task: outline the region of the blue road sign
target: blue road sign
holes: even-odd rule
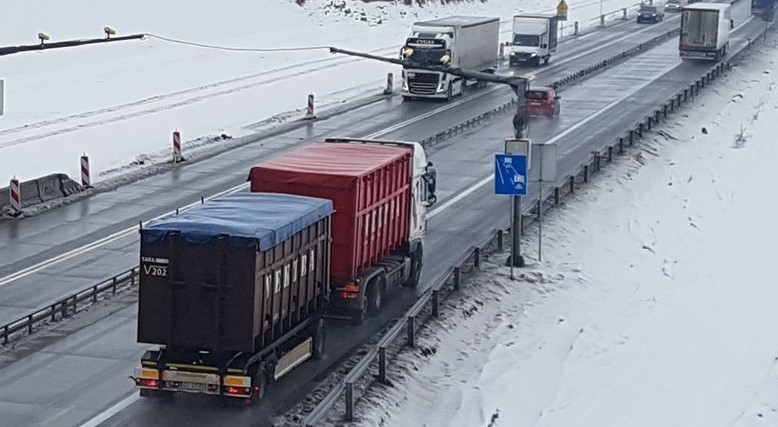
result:
[[[495,154],[495,175],[494,179],[495,185],[495,194],[522,196],[526,196],[527,192],[527,157],[525,156],[502,154]]]

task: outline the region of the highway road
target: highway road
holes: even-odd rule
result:
[[[329,354],[323,361],[307,363],[274,386],[267,404],[243,410],[195,396],[178,396],[172,401],[138,400],[127,377],[145,346],[135,344],[135,309],[131,299],[94,310],[82,317],[85,324],[61,336],[38,340],[37,347],[0,361],[0,412],[9,424],[76,425],[102,414],[106,425],[150,425],[227,423],[261,425],[304,397],[308,389],[416,297],[411,291],[394,298],[383,315],[358,328],[337,325],[330,331]],[[131,227],[137,223],[213,193],[238,186],[245,177],[239,174],[257,161],[289,147],[327,136],[357,135],[407,139],[420,139],[508,100],[511,93],[506,88],[493,88],[472,92],[459,104],[400,103],[394,100],[375,104],[258,144],[249,145],[209,161],[188,166],[25,221],[2,224],[0,257],[7,260],[0,270],[5,277]],[[634,122],[700,74],[704,65],[680,62],[673,40],[564,92],[562,116],[557,120],[534,119],[530,135],[535,141],[556,140],[566,154],[562,166],[632,126]],[[424,276],[428,281],[446,269],[460,253],[449,249],[468,246],[502,223],[496,212],[507,212],[507,199],[494,197],[489,182],[494,152],[499,151],[503,139],[512,133],[508,114],[467,133],[456,136],[430,149],[439,172],[441,198],[431,219],[427,245]],[[0,315],[11,317],[57,298],[70,286],[78,289],[137,264],[137,240],[134,232],[39,270],[0,280]],[[650,34],[664,31],[678,22],[670,19],[663,25],[637,27],[631,23],[603,30],[601,34],[561,45],[570,53],[557,56],[557,63],[597,45],[599,58],[610,56],[608,49],[623,50]],[[597,59],[589,54],[536,75],[539,83],[553,79],[566,67],[575,68]],[[733,45],[753,36],[762,26],[747,24],[735,33]],[[738,25],[747,18],[747,4],[736,3],[733,16]],[[423,120],[412,121],[426,113],[444,109]],[[608,47],[602,38],[616,42]]]
[[[227,191],[245,181],[240,171],[246,171],[257,162],[306,142],[330,136],[368,136],[403,139],[418,139],[430,136],[509,100],[513,96],[507,88],[495,86],[482,90],[470,90],[467,95],[448,104],[433,102],[403,103],[396,97],[266,140],[256,142],[203,162],[182,167],[21,221],[0,221],[0,325],[9,322],[72,292],[77,291],[137,264],[137,259],[125,256],[136,252],[137,228],[138,223],[170,212],[178,208],[198,201],[202,197]],[[677,21],[655,26],[645,26],[636,31],[633,25],[620,25],[561,44],[558,54],[550,66],[541,70],[529,70],[539,79],[550,81],[576,71],[672,28]],[[459,188],[441,181],[442,196]]]

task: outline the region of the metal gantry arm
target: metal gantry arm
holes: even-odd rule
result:
[[[517,108],[512,121],[514,132],[514,136],[518,139],[527,137],[529,118],[525,108],[525,96],[530,82],[526,79],[521,77],[498,75],[497,74],[465,70],[459,68],[447,66],[432,66],[420,64],[413,64],[413,68],[421,69],[431,71],[443,72],[468,79],[473,79],[488,82],[506,85],[511,87],[517,97]],[[407,61],[396,58],[389,58],[366,53],[347,50],[334,47],[330,47],[330,52],[334,54],[342,54],[380,61],[402,66],[408,65]]]

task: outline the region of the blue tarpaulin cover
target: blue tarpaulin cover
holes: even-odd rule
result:
[[[239,193],[220,197],[178,215],[152,221],[141,231],[142,243],[155,243],[165,241],[172,232],[180,232],[180,238],[184,241],[195,244],[205,244],[215,240],[222,235],[228,235],[230,244],[236,247],[254,247],[261,251],[269,249],[288,239],[299,231],[333,213],[333,206],[330,200],[310,197],[273,193]]]

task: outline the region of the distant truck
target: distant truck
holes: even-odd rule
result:
[[[548,64],[552,53],[556,51],[558,43],[558,16],[554,14],[541,14],[523,13],[513,17],[512,41],[510,45],[509,62],[511,66],[523,63],[539,66],[541,63]]]
[[[401,50],[401,58],[404,62],[402,76],[402,95],[404,100],[415,98],[433,98],[450,100],[454,96],[464,94],[466,82],[463,78],[446,73],[445,68],[450,67],[470,71],[494,73],[497,67],[499,51],[499,17],[452,16],[444,18],[414,23],[410,34]],[[419,68],[420,65],[439,69],[435,71]]]
[[[778,7],[778,0],[751,0],[751,15],[757,16],[766,21],[772,21],[775,15],[776,10]]]
[[[332,200],[335,212],[332,217],[332,251],[330,263],[331,298],[329,302],[329,315],[349,318],[355,324],[361,324],[368,314],[375,315],[380,311],[385,297],[391,291],[402,286],[414,287],[418,284],[423,264],[423,240],[426,233],[427,208],[435,203],[436,176],[432,164],[428,162],[423,148],[419,143],[410,142],[355,139],[328,139],[323,142],[306,145],[251,169],[249,176],[252,192],[283,193]]]
[[[730,4],[697,3],[684,6],[681,15],[679,46],[679,52],[682,59],[692,58],[711,59],[716,61],[725,56],[728,50],[730,31],[733,25],[730,15]]]
[[[145,352],[132,378],[144,397],[177,392],[196,393],[245,399],[246,404],[264,398],[269,385],[309,358],[320,358],[324,352],[326,335],[323,315],[330,292],[331,233],[333,204],[331,200],[282,194],[244,193],[220,197],[179,215],[153,221],[141,230],[137,340],[142,343],[162,346]]]

